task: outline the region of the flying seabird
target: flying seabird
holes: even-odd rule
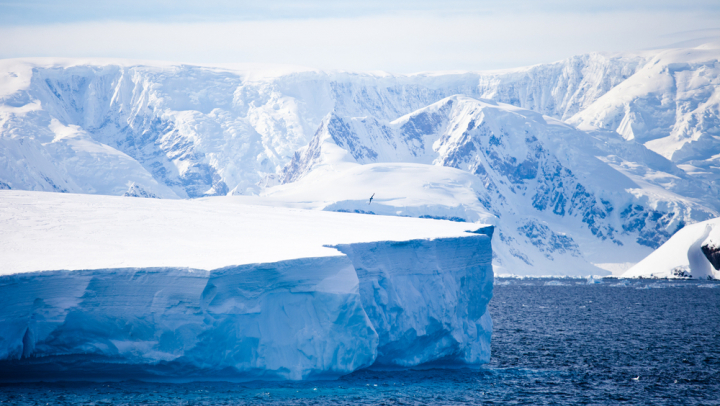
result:
[[[374,192],[373,195],[370,197],[368,205],[370,205],[370,204],[372,201],[375,194]]]

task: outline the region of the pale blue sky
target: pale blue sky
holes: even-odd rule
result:
[[[651,48],[693,39],[720,36],[720,1],[627,1],[613,0],[580,2],[563,0],[539,1],[518,0],[492,1],[449,0],[441,1],[331,1],[127,0],[123,1],[83,0],[70,1],[32,0],[0,0],[0,58],[33,56],[106,57],[167,60],[194,63],[218,63],[241,62],[294,64],[326,69],[375,70],[410,72],[425,70],[472,70],[505,68],[555,61],[575,54],[596,51],[626,51]]]
[[[484,1],[472,0],[447,0],[439,1],[417,0],[395,0],[334,1],[326,0],[304,1],[278,0],[271,1],[223,0],[124,0],[120,1],[100,0],[0,0],[0,24],[34,24],[104,20],[172,22],[185,21],[208,21],[261,20],[295,18],[358,17],[372,15],[411,12],[431,12],[437,14],[468,13],[476,14],[518,12],[530,13],[537,12],[565,13],[569,12],[588,13],[630,11],[686,11],[690,10],[720,12],[720,0],[690,0],[686,1],[656,0],[633,1],[629,0],[578,1],[560,0],[539,1],[523,0]]]

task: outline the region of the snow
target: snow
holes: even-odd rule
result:
[[[621,276],[631,278],[684,278],[691,277],[695,279],[720,279],[720,272],[714,268],[712,263],[703,251],[703,247],[709,247],[717,252],[720,245],[720,219],[713,219],[688,226],[679,231],[659,248],[626,272]]]
[[[404,76],[378,72],[326,72],[300,67],[244,65],[203,66],[147,61],[33,58],[0,61],[0,380],[74,376],[78,379],[307,379],[336,377],[368,366],[406,367],[424,364],[481,364],[489,361],[492,324],[487,308],[495,275],[588,275],[587,283],[601,283],[597,275],[623,273],[624,277],[720,278],[720,222],[720,182],[718,43],[691,48],[577,56],[549,64],[492,72],[428,72]]]
[[[328,115],[307,147],[300,150],[283,171],[284,185],[267,188],[261,195],[275,201],[315,201],[326,210],[369,211],[365,196],[381,190],[376,213],[476,220],[497,224],[499,231],[495,246],[495,269],[501,273],[535,275],[568,274],[582,275],[601,274],[641,259],[684,222],[703,220],[715,215],[716,200],[687,198],[704,195],[704,187],[665,159],[637,144],[625,141],[615,133],[596,131],[585,133],[555,119],[510,105],[455,95],[389,122],[377,118]],[[342,198],[360,190],[362,199],[348,201]],[[606,263],[609,250],[617,263]],[[455,172],[440,168],[455,167]],[[496,219],[484,219],[491,213]],[[435,181],[442,172],[442,182]]]
[[[0,257],[4,258],[0,280],[0,372],[0,380],[66,379],[71,372],[73,379],[228,380],[333,378],[377,363],[392,366],[413,366],[428,362],[475,364],[489,362],[492,323],[486,307],[492,296],[492,252],[488,235],[465,232],[484,227],[479,224],[250,205],[235,197],[214,197],[190,201],[0,190]]]
[[[379,72],[326,72],[300,67],[244,65],[202,66],[164,62],[91,59],[32,58],[0,60],[0,189],[12,189],[180,199],[242,194],[244,204],[366,212],[386,215],[461,219],[496,224],[494,269],[502,274],[549,275],[587,275],[621,271],[646,256],[684,226],[719,215],[717,116],[718,47],[709,44],[695,48],[576,56],[553,63],[493,72],[428,72],[403,76]],[[364,200],[379,192],[377,204],[368,210]],[[420,166],[448,167],[465,174]]]
[[[361,165],[351,163],[341,167],[332,161],[335,171],[327,171],[317,170],[299,181],[267,189],[259,198],[248,197],[248,201],[276,205],[285,205],[290,204],[333,211],[363,211],[381,215],[421,217],[455,218],[470,222],[494,223],[496,219],[480,202],[478,196],[484,194],[484,187],[479,179],[466,172],[453,168],[407,163],[384,163]],[[371,204],[368,198],[375,194]]]
[[[676,163],[694,165],[712,173],[711,179],[717,179],[717,153],[719,146],[716,131],[719,122],[717,112],[720,105],[719,80],[720,68],[718,61],[720,51],[716,44],[706,44],[694,48],[661,50],[631,76],[600,97],[584,110],[569,118],[568,122],[583,128],[594,127],[615,130],[628,140],[635,140]]]
[[[464,236],[466,230],[477,228],[467,224],[383,216],[363,216],[288,208],[252,206],[235,197],[218,197],[193,200],[166,200],[3,190],[0,194],[0,222],[4,231],[0,236],[3,255],[2,274],[51,270],[66,270],[144,267],[181,267],[209,270],[226,266],[279,261],[300,258],[336,256],[341,254],[325,245],[377,241],[400,241],[414,239]]]

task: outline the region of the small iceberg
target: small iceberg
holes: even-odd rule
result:
[[[548,281],[544,283],[544,286],[569,286],[569,284],[561,282],[562,281],[551,280],[553,281]]]
[[[634,284],[630,282],[631,281],[624,279],[626,280],[621,280],[617,283],[608,285],[611,287],[630,287]]]
[[[589,276],[587,279],[587,284],[602,284],[603,282],[601,278],[602,277],[594,276]]]

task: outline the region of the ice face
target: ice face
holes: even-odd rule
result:
[[[100,374],[121,377],[129,371],[121,369],[113,371],[108,364],[127,364],[142,377],[188,375],[218,376],[245,377],[257,376],[269,378],[294,379],[345,374],[371,364],[374,360],[377,337],[359,301],[357,278],[350,262],[345,256],[293,260],[228,268],[211,272],[168,268],[35,273],[3,278],[2,312],[0,357],[4,360],[26,360],[21,369],[29,378],[43,372],[53,374],[64,364],[82,376]],[[4,379],[23,378],[2,367]],[[80,365],[88,358],[99,367]]]
[[[379,242],[336,246],[351,258],[359,279],[362,303],[380,338],[377,363],[386,365],[413,366],[441,359],[447,362],[482,363],[489,361],[492,323],[486,307],[492,296],[493,273],[491,264],[492,252],[481,247],[490,245],[490,239],[486,234],[462,239],[417,240],[408,242]]]
[[[177,268],[115,269],[39,272],[0,277],[0,380],[133,378],[160,380],[171,379],[300,379],[336,377],[377,363],[408,366],[441,359],[465,363],[481,363],[489,361],[491,322],[485,307],[493,294],[490,239],[483,234],[464,237],[338,245],[339,250],[348,254],[228,267],[210,271]]]
[[[376,354],[377,336],[365,313],[359,300],[357,276],[347,256],[296,260],[273,264],[263,264],[230,268],[212,273],[202,295],[203,308],[214,323],[205,345],[191,357],[195,365],[207,365],[213,368],[226,364],[236,369],[262,375],[274,371],[281,377],[289,379],[301,379],[311,377],[338,376],[372,364]],[[226,363],[230,355],[234,361]]]

